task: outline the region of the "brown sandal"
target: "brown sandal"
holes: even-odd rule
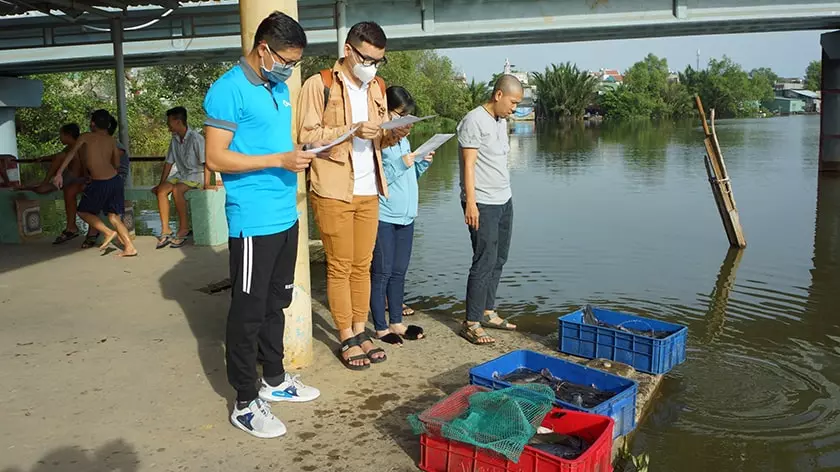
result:
[[[459,335],[475,345],[491,345],[495,343],[495,339],[488,335],[484,330],[480,324],[469,324],[468,322],[464,322],[459,334]],[[482,342],[483,338],[485,340],[489,339],[489,341]]]

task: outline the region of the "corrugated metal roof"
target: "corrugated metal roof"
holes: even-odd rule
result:
[[[817,93],[809,90],[790,90],[792,93],[809,98],[815,99],[819,97]]]

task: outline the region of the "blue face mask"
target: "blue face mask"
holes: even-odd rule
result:
[[[293,72],[293,68],[287,65],[275,61],[271,52],[271,51],[266,43],[266,50],[268,51],[273,63],[272,67],[269,71],[264,65],[261,65],[263,74],[269,82],[274,84],[283,83],[290,78]]]

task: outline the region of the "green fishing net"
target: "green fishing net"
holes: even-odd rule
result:
[[[523,384],[495,391],[488,391],[481,387],[471,385],[462,388],[418,415],[412,415],[408,419],[415,433],[441,437],[470,444],[497,452],[516,463],[525,446],[535,433],[537,428],[551,409],[555,398],[554,391],[546,385],[532,384]]]

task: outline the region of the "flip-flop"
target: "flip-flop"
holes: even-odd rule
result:
[[[181,237],[176,235],[171,241],[170,248],[180,248],[184,246],[192,236],[192,230],[190,230],[185,236]]]
[[[406,330],[403,335],[404,339],[413,340],[425,339],[423,328],[416,325],[408,325]]]
[[[481,326],[487,328],[492,329],[496,329],[510,331],[515,331],[516,327],[511,325],[507,320],[503,319],[494,312],[492,315],[484,314],[480,322]],[[493,323],[491,320],[495,320],[497,319],[502,321]]]
[[[162,234],[158,239],[157,246],[156,244],[156,249],[160,249],[170,245],[171,242],[174,235],[170,232],[171,233]]]
[[[367,352],[366,355],[369,360],[370,360],[371,364],[375,364],[385,362],[387,359],[387,354],[380,357],[373,357],[374,354],[380,353],[385,354],[385,351],[381,348],[375,347]],[[359,346],[365,342],[369,342],[373,343],[372,339],[364,332],[363,332],[355,336],[355,338],[358,342]]]
[[[97,246],[98,234],[95,236],[87,236],[83,242],[81,246],[82,249],[86,249],[91,248],[95,246]]]
[[[79,231],[73,232],[64,230],[52,243],[54,245],[62,244],[75,238],[79,236]]]

